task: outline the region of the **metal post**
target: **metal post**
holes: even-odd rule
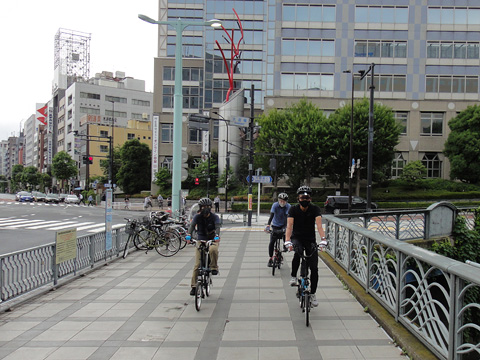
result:
[[[251,92],[250,90],[251,97],[250,120],[250,125],[249,123],[250,131],[250,139],[249,162],[249,176],[248,199],[249,203],[248,210],[248,221],[247,225],[251,227],[252,219],[252,207],[250,206],[250,202],[253,201],[252,180],[253,182],[253,146],[254,124],[254,84],[251,84]]]
[[[228,133],[228,124],[225,120],[226,130],[226,151],[225,170],[225,213],[229,212],[228,211],[228,195],[227,197],[228,191],[228,175],[230,159],[230,154],[228,150],[228,140],[229,142]]]
[[[352,67],[351,76],[351,110],[350,129],[350,133],[349,156],[349,170],[348,176],[349,174],[348,193],[349,198],[348,201],[348,212],[351,213],[352,209],[352,180],[353,174],[351,170],[353,166],[352,159],[353,161],[353,134],[354,112],[354,73]]]
[[[375,90],[374,81],[374,69],[375,65],[373,62],[370,67],[371,71],[370,100],[369,111],[368,136],[368,154],[367,165],[368,169],[367,176],[367,212],[371,211],[372,182],[373,168],[373,153],[374,123],[374,88]]]
[[[89,125],[87,122],[87,135],[86,142],[87,140],[86,147],[87,158],[86,169],[86,176],[85,189],[89,190],[89,161],[88,157],[90,156],[89,143],[89,136],[88,138],[89,132]]]
[[[211,143],[212,123],[213,122],[209,121],[208,141],[208,150],[207,171],[207,198],[209,198],[210,178],[210,167],[211,147]]]

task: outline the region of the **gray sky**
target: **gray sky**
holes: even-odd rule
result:
[[[0,140],[5,140],[13,134],[18,136],[21,123],[34,113],[36,103],[46,103],[51,97],[51,90],[54,71],[54,37],[59,28],[73,30],[91,34],[90,51],[90,76],[103,71],[124,71],[127,76],[147,81],[145,91],[153,91],[153,60],[156,54],[157,38],[157,26],[149,24],[137,18],[138,14],[144,14],[154,19],[158,17],[158,0],[84,0],[80,1],[68,0],[0,0],[0,38],[1,44],[0,67],[0,105],[2,110],[0,116]]]

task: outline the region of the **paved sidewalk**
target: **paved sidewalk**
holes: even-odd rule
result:
[[[266,268],[268,236],[261,231],[242,231],[222,231],[222,241],[220,247],[220,274],[213,278],[214,286],[210,297],[203,301],[201,311],[197,312],[189,292],[194,248],[189,246],[171,258],[164,258],[153,252],[136,252],[57,289],[14,308],[11,312],[0,314],[0,359],[93,359],[141,359],[205,360],[210,359],[287,360],[380,359],[406,359],[383,331],[362,308],[324,264],[320,262],[320,285],[316,295],[321,305],[311,311],[311,326],[307,328],[294,291],[288,284],[290,277],[289,271],[292,254],[288,254],[285,265],[273,278],[270,268]]]

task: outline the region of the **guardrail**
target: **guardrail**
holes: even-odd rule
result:
[[[10,307],[9,303],[19,299],[23,296],[30,295],[41,289],[45,291],[65,282],[82,273],[113,260],[118,257],[126,242],[124,227],[112,230],[112,250],[106,250],[106,233],[102,232],[83,236],[77,238],[77,253],[75,259],[68,260],[59,264],[55,264],[56,244],[54,243],[6,254],[0,256],[0,309],[4,310]]]
[[[480,272],[476,267],[456,261],[394,238],[391,231],[371,231],[368,226],[362,226],[363,222],[350,222],[338,216],[326,215],[322,218],[326,221],[326,234],[329,244],[327,251],[335,260],[342,267],[371,295],[401,323],[441,359],[478,359],[480,355],[480,325],[470,320],[480,313]],[[370,224],[371,217],[377,214],[365,214],[366,223]],[[413,225],[406,228],[407,234],[412,234]],[[390,216],[400,219],[404,217],[404,213]],[[412,235],[404,236],[400,230],[400,238],[407,238]],[[420,210],[413,213],[426,215]],[[409,218],[416,219],[410,212]],[[396,222],[398,228],[401,222]]]

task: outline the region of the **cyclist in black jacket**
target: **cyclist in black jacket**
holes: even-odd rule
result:
[[[194,231],[195,227],[197,231],[197,240],[212,240],[216,237],[221,238],[219,237],[220,231],[220,218],[216,214],[211,212],[212,202],[209,198],[203,198],[198,201],[199,211],[193,218],[188,231],[188,236]],[[218,275],[218,248],[220,240],[217,240],[211,244],[209,248],[210,264],[210,268],[212,271],[212,275]],[[195,290],[197,278],[198,268],[200,265],[200,252],[195,250],[195,263],[192,274],[190,295],[195,295]]]
[[[294,245],[301,254],[305,251],[306,255],[310,255],[312,251],[312,245],[316,244],[315,231],[315,224],[322,240],[326,239],[322,224],[321,212],[319,207],[311,203],[311,197],[312,191],[310,187],[306,186],[301,186],[297,191],[299,204],[291,207],[288,213],[286,235],[286,244],[291,251]],[[315,254],[307,259],[307,266],[310,270],[311,286],[311,302],[313,306],[318,306],[318,302],[315,295],[318,283],[318,256]],[[290,285],[294,287],[297,283],[297,274],[300,263],[300,258],[296,251],[292,261],[292,267]]]

